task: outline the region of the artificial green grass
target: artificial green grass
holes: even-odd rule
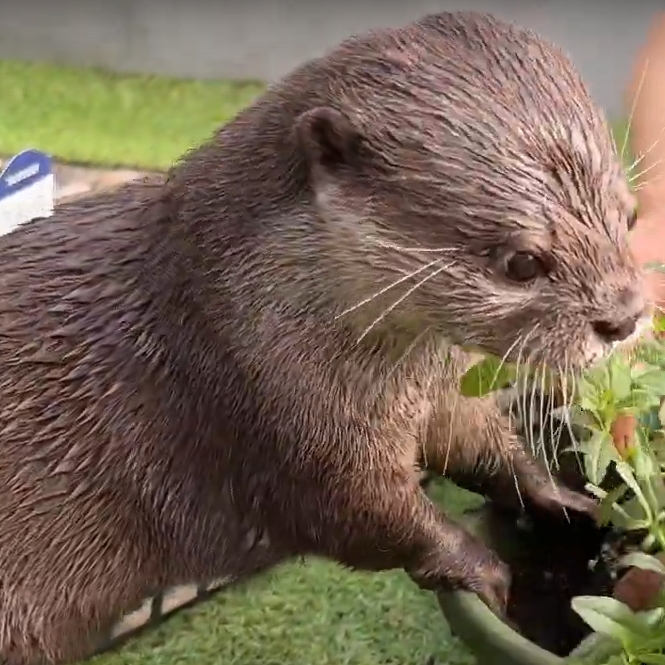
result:
[[[229,120],[260,93],[264,86],[257,82],[194,81],[152,76],[115,75],[98,70],[0,60],[0,154],[10,155],[30,147],[42,150],[61,160],[109,166],[120,165],[147,169],[166,169],[183,153],[209,137],[213,130]]]
[[[471,665],[475,662],[465,647],[451,636],[434,596],[419,590],[403,572],[369,573],[351,572],[327,561],[311,560],[285,565],[250,583],[223,591],[209,601],[181,613],[118,650],[92,660],[92,665],[443,665]],[[442,482],[436,489],[435,498],[456,512],[478,499]]]

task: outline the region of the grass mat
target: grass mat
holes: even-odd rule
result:
[[[228,121],[263,90],[263,85],[257,82],[190,81],[164,77],[116,75],[97,70],[0,60],[0,154],[9,155],[27,148],[38,148],[61,160],[110,166],[121,165],[147,169],[166,169],[182,153],[206,139],[215,128]]]
[[[304,563],[290,563],[270,572],[267,576],[222,592],[209,601],[179,614],[115,652],[105,654],[91,661],[92,665],[441,665],[472,665],[474,661],[465,648],[451,636],[433,595],[421,591],[400,571],[370,574],[353,572],[323,560],[309,560]],[[458,512],[470,501],[469,496],[446,482],[435,487],[433,496]]]

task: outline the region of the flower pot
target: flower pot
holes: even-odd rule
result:
[[[468,592],[447,592],[439,594],[439,604],[454,634],[463,640],[476,657],[479,665],[568,665],[579,662],[580,657],[587,658],[583,663],[604,664],[610,656],[616,652],[617,645],[603,636],[592,634],[585,637],[566,655],[557,655],[529,640],[490,611],[478,597]],[[512,557],[527,545],[515,518],[501,513],[487,503],[479,509],[467,512],[459,520],[470,531],[499,553],[503,560],[510,563]],[[570,539],[571,544],[575,542],[573,535]]]

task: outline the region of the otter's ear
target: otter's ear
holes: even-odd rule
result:
[[[322,167],[327,170],[332,171],[346,167],[353,167],[359,164],[363,136],[343,113],[330,107],[317,107],[306,112],[299,116],[296,122],[296,131],[299,141],[311,168]]]

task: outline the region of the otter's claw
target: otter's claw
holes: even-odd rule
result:
[[[450,541],[456,544],[454,551],[447,551],[432,552],[418,568],[408,571],[413,580],[423,589],[438,591],[454,589],[469,591],[476,594],[493,612],[500,616],[505,616],[509,595],[511,576],[508,566],[493,552],[469,534],[461,530],[452,535]]]
[[[509,596],[510,582],[511,576],[508,567],[500,561],[498,564],[487,566],[480,570],[477,579],[469,583],[468,589],[473,592],[498,616],[504,617],[506,613]]]

